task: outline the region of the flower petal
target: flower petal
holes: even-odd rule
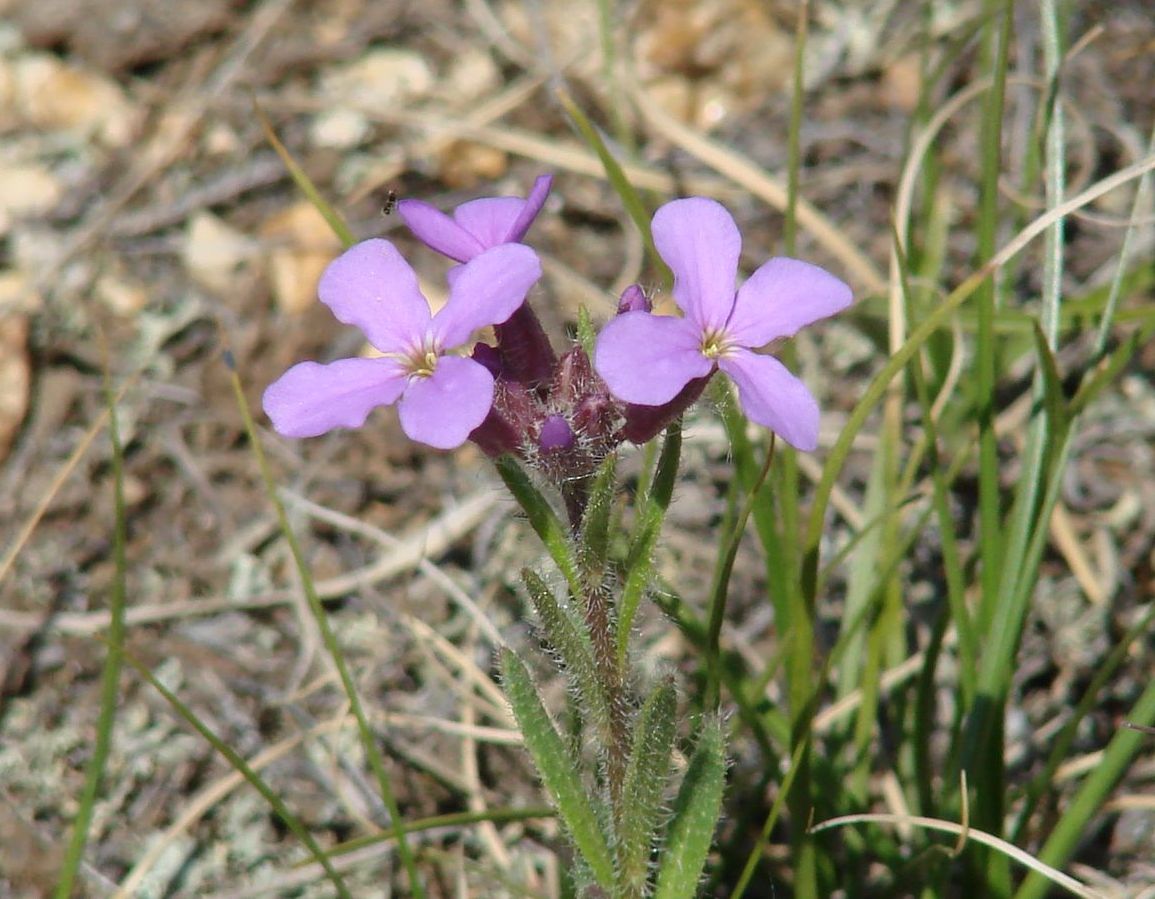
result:
[[[411,379],[398,405],[401,427],[411,439],[439,449],[453,449],[465,442],[471,432],[484,421],[492,406],[494,391],[494,378],[482,365],[464,357],[448,356],[440,359],[432,377]]]
[[[507,237],[518,220],[526,203],[524,199],[516,197],[491,197],[469,201],[457,207],[453,213],[453,220],[474,238],[483,249],[489,249],[508,242]]]
[[[718,365],[738,385],[739,401],[749,419],[772,430],[788,443],[800,450],[811,451],[817,447],[820,414],[817,402],[803,383],[792,374],[773,356],[755,354],[747,350],[737,350],[721,358]]]
[[[674,296],[681,309],[704,330],[719,330],[730,316],[734,301],[741,238],[734,220],[725,208],[711,199],[695,197],[670,202],[658,209],[653,218],[652,232],[657,250],[675,275]]]
[[[474,331],[486,326],[505,322],[522,305],[529,290],[541,275],[541,264],[533,250],[522,244],[504,244],[486,251],[458,269],[450,284],[450,295],[446,304],[434,318],[432,328],[438,345],[444,349],[451,349],[466,343]]]
[[[740,345],[759,348],[774,339],[791,336],[804,326],[837,313],[851,304],[853,297],[848,285],[820,267],[797,259],[777,257],[760,266],[738,291],[732,317],[726,329],[730,338]]]
[[[339,427],[361,427],[372,408],[393,403],[401,395],[406,383],[405,371],[396,360],[382,358],[348,358],[325,364],[307,362],[296,364],[264,391],[262,406],[279,434],[291,437],[308,437],[317,436]]]
[[[695,325],[687,319],[659,316],[639,311],[620,314],[607,323],[599,335],[595,348],[595,369],[606,383],[611,393],[620,400],[641,405],[660,405],[669,401],[692,379],[708,375],[714,366],[700,351],[701,336]]]
[[[452,218],[429,204],[419,200],[405,199],[397,203],[397,212],[417,239],[438,252],[460,262],[465,262],[482,252],[485,248],[469,231]]]
[[[504,238],[504,242],[520,242],[540,212],[550,192],[553,180],[551,175],[542,175],[537,178],[517,218]]]
[[[382,239],[371,239],[357,244],[347,250],[326,268],[319,281],[318,295],[340,321],[358,327],[375,347],[383,353],[398,352],[423,339],[431,317],[428,305],[419,288],[416,274],[391,243]]]

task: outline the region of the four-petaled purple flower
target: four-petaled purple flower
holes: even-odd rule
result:
[[[489,197],[466,202],[455,209],[451,217],[425,202],[413,199],[402,200],[397,205],[397,212],[415,236],[429,247],[459,262],[467,262],[484,251],[503,244],[520,242],[543,207],[552,186],[552,176],[544,175],[537,178],[527,199],[515,197]]]
[[[494,394],[494,377],[482,363],[449,352],[468,344],[475,330],[507,321],[522,305],[529,290],[542,274],[539,259],[529,247],[509,243],[476,253],[452,281],[448,303],[434,316],[419,288],[417,276],[389,241],[374,238],[351,247],[324,270],[317,294],[340,321],[358,327],[383,357],[342,359],[325,365],[307,361],[294,366],[264,391],[263,406],[278,433],[293,437],[316,436],[338,427],[359,427],[373,408],[397,402],[402,429],[412,439],[443,450],[459,447],[489,414]]]
[[[774,357],[752,352],[774,340],[789,337],[808,324],[839,312],[853,301],[847,284],[815,265],[782,256],[762,264],[735,292],[741,237],[730,214],[717,202],[700,197],[672,201],[657,210],[651,227],[656,248],[675,276],[673,296],[685,317],[657,316],[645,311],[626,311],[612,319],[597,337],[594,366],[614,396],[627,403],[657,407],[672,401],[690,382],[722,369],[737,385],[740,405],[751,420],[769,428],[799,450],[813,450],[818,445],[819,409],[809,390]]]

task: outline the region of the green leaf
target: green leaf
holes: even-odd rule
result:
[[[289,809],[280,797],[248,762],[227,743],[220,738],[213,730],[171,691],[142,663],[129,654],[123,657],[149,684],[158,691],[180,717],[193,727],[258,792],[273,809],[286,826],[307,848],[315,860],[325,871],[338,895],[344,899],[352,898],[341,876],[308,829]],[[404,837],[404,831],[399,827],[394,827],[394,833]]]
[[[1033,333],[1037,353],[1039,360],[1043,386],[1043,399],[1048,421],[1054,432],[1063,432],[1070,419],[1070,415],[1063,389],[1062,381],[1054,354],[1040,325],[1036,320],[1033,324]]]
[[[667,428],[665,439],[653,480],[638,510],[638,522],[625,564],[624,583],[618,606],[617,637],[618,662],[625,662],[633,619],[651,577],[653,552],[671,499],[678,468],[682,443],[681,421],[677,420]]]
[[[254,98],[253,105],[254,113],[267,139],[284,164],[294,182],[307,199],[324,219],[343,246],[347,248],[356,242],[354,235],[337,211],[328,203],[304,170],[296,161],[278,137],[269,120]]]
[[[598,674],[592,648],[586,631],[575,621],[572,613],[564,608],[548,585],[530,569],[523,569],[522,577],[549,642],[558,655],[574,683],[583,702],[583,712],[591,716],[602,734],[608,734],[610,725],[609,705]]]
[[[650,216],[640,196],[628,179],[623,169],[606,145],[598,131],[566,91],[562,89],[556,92],[557,98],[583,139],[599,157],[611,186],[619,196],[626,211],[639,229],[651,258],[666,276],[664,280],[669,283],[669,270],[659,256],[654,245],[650,228]]]
[[[718,719],[710,719],[704,727],[675,801],[674,816],[666,833],[654,899],[692,899],[696,894],[719,815],[724,785],[725,767],[722,730]]]
[[[101,786],[106,778],[106,769],[111,750],[117,709],[126,635],[127,531],[127,509],[124,490],[124,452],[110,372],[106,367],[104,383],[111,454],[114,520],[112,534],[113,578],[109,593],[110,622],[107,640],[107,652],[101,674],[99,712],[91,756],[85,768],[85,779],[55,893],[61,899],[71,896],[83,858]]]
[[[607,891],[613,891],[615,875],[611,851],[589,791],[578,773],[579,761],[571,753],[555,728],[524,665],[511,650],[507,649],[501,653],[501,665],[506,693],[523,736],[526,747],[533,759],[546,790],[555,804],[575,844],[598,884]]]
[[[570,544],[567,530],[544,495],[536,488],[526,473],[512,456],[504,455],[496,461],[498,473],[525,513],[530,524],[538,535],[561,572],[574,596],[583,596],[578,570]]]
[[[627,768],[623,791],[623,814],[619,837],[619,876],[622,887],[636,889],[640,896],[650,873],[650,856],[655,845],[665,786],[669,778],[671,755],[675,733],[676,695],[672,682],[667,681],[649,695],[636,722],[632,750]]]
[[[612,454],[605,459],[600,467],[591,489],[582,522],[578,552],[581,568],[592,590],[597,589],[603,580],[608,550],[610,526],[616,487],[616,456]]]

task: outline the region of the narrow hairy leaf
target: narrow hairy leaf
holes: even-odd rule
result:
[[[582,522],[578,551],[581,568],[593,588],[600,586],[604,573],[608,549],[611,518],[616,485],[616,456],[612,454],[602,462],[590,492]]]
[[[578,773],[579,763],[556,730],[525,667],[512,651],[505,649],[501,655],[501,665],[506,693],[528,749],[548,794],[555,804],[574,842],[598,884],[607,891],[612,891],[615,877],[614,866],[610,848],[589,792]]]
[[[644,497],[639,497],[638,522],[625,564],[625,580],[618,606],[617,637],[617,649],[619,661],[624,662],[627,653],[631,628],[638,606],[651,577],[653,552],[671,499],[678,468],[682,443],[681,421],[677,420],[667,428],[665,438],[654,476]]]
[[[583,595],[577,566],[569,541],[567,530],[544,495],[536,488],[526,473],[512,456],[506,455],[496,460],[496,467],[505,484],[525,513],[530,524],[538,535],[561,572],[574,596]]]
[[[572,679],[583,702],[583,712],[592,718],[601,733],[607,734],[610,724],[610,713],[607,699],[597,672],[594,654],[587,633],[561,604],[547,584],[530,569],[523,569],[522,577],[551,647],[558,653],[567,673]]]
[[[661,854],[655,899],[692,899],[696,894],[719,815],[724,785],[725,765],[722,730],[719,722],[711,717],[705,725],[675,801],[674,813]]]
[[[621,884],[627,889],[635,889],[640,896],[650,874],[650,858],[656,839],[664,790],[670,774],[670,761],[675,732],[676,696],[672,683],[668,681],[649,695],[636,722],[632,750],[627,770],[624,788],[623,816],[618,846],[619,875]]]

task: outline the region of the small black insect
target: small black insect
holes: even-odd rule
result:
[[[393,189],[388,189],[385,202],[382,208],[382,214],[386,216],[390,215],[396,207],[397,203],[397,192]]]

